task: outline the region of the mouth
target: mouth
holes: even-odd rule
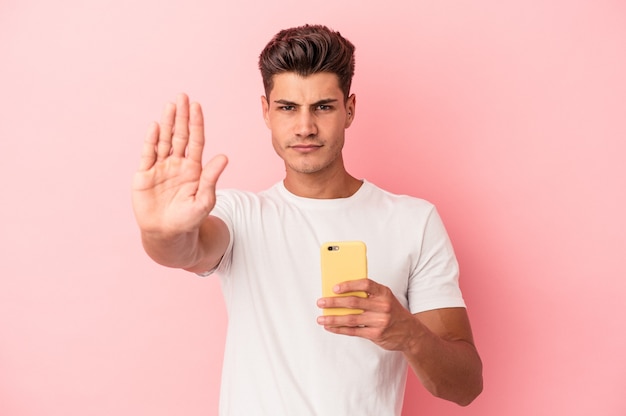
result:
[[[303,144],[298,144],[290,145],[289,148],[301,153],[309,153],[317,150],[321,148],[323,146],[320,144],[308,144],[301,143]]]

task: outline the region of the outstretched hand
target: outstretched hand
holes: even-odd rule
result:
[[[214,207],[216,199],[215,192],[216,183],[227,163],[227,158],[223,155],[216,156],[202,168],[202,155],[205,141],[203,116],[201,106],[197,103],[189,104],[189,98],[184,94],[179,94],[176,104],[170,103],[166,106],[160,124],[153,123],[150,127],[143,146],[139,168],[133,179],[132,194],[133,209],[141,232],[170,236],[197,230],[202,222]]]

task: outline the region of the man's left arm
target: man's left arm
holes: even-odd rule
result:
[[[402,352],[413,370],[422,383],[433,395],[456,403],[463,406],[470,404],[482,391],[482,363],[474,343],[469,320],[465,308],[444,308],[412,314],[400,303],[390,289],[369,279],[364,279],[341,283],[335,287],[335,293],[339,294],[354,291],[365,291],[368,295],[367,299],[354,296],[323,298],[318,301],[318,307],[331,308],[337,307],[361,309],[364,313],[344,316],[320,316],[317,322],[330,332],[369,339],[384,349]]]

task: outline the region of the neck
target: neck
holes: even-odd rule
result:
[[[284,185],[287,190],[293,194],[301,197],[319,199],[327,199],[346,198],[351,196],[356,193],[363,182],[350,175],[347,171],[344,170],[329,177],[319,174],[306,174],[293,172],[289,172],[284,180]]]

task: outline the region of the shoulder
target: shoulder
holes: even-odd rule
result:
[[[266,199],[272,199],[278,196],[277,184],[267,189],[259,192],[250,191],[232,188],[220,189],[216,191],[216,195],[218,200],[235,201],[260,201]]]
[[[384,189],[370,182],[364,180],[364,193],[369,202],[386,205],[393,206],[394,209],[406,209],[412,211],[417,210],[424,213],[436,211],[435,205],[429,201],[412,195],[394,193]]]
[[[256,192],[237,189],[221,189],[216,192],[217,201],[213,212],[225,214],[229,212],[232,213],[239,212],[243,213],[250,212],[256,212],[260,210],[264,210],[270,206],[280,206],[281,195],[279,187],[275,185],[261,192]]]

